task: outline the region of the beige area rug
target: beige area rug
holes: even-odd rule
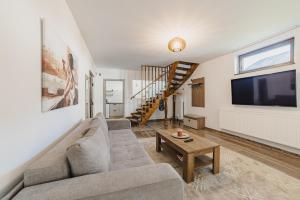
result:
[[[155,137],[156,131],[152,128],[150,126],[146,126],[144,127],[132,127],[133,132],[134,132],[138,139],[139,138],[144,138]]]
[[[185,200],[194,200],[198,199],[213,200],[282,200],[300,200],[300,180],[297,179],[283,173],[260,162],[235,152],[221,146],[221,172],[218,176],[211,173],[211,166],[195,170],[195,181],[189,184],[185,184]],[[155,146],[155,137],[140,137],[139,140],[153,160],[157,163],[168,163],[172,165],[181,176],[182,174],[182,168],[165,152],[156,153]]]

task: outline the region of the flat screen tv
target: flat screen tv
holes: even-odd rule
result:
[[[293,107],[297,107],[296,82],[296,70],[288,71],[270,74],[258,76],[244,78],[231,80],[232,94],[232,104],[237,105],[246,105],[269,106],[278,106]]]

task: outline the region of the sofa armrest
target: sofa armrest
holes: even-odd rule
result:
[[[131,124],[130,120],[126,119],[108,119],[107,122],[109,131],[110,130],[114,130],[129,129],[131,128]]]
[[[168,164],[154,164],[140,167],[102,173],[87,175],[49,183],[24,188],[13,200],[23,200],[27,199],[34,200],[58,199],[79,200],[112,200],[110,199],[119,200],[162,200],[160,199],[169,200],[183,200],[183,191],[184,191],[182,179],[172,167]]]

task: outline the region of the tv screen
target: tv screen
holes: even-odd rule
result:
[[[276,106],[297,107],[296,82],[296,70],[287,71],[271,74],[252,77],[231,80],[232,92],[232,104],[239,105],[248,105],[271,106]]]

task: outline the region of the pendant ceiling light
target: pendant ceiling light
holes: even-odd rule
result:
[[[168,46],[169,50],[173,52],[179,52],[183,50],[184,50],[185,46],[186,48],[186,43],[184,39],[177,37],[175,37],[169,41]]]

